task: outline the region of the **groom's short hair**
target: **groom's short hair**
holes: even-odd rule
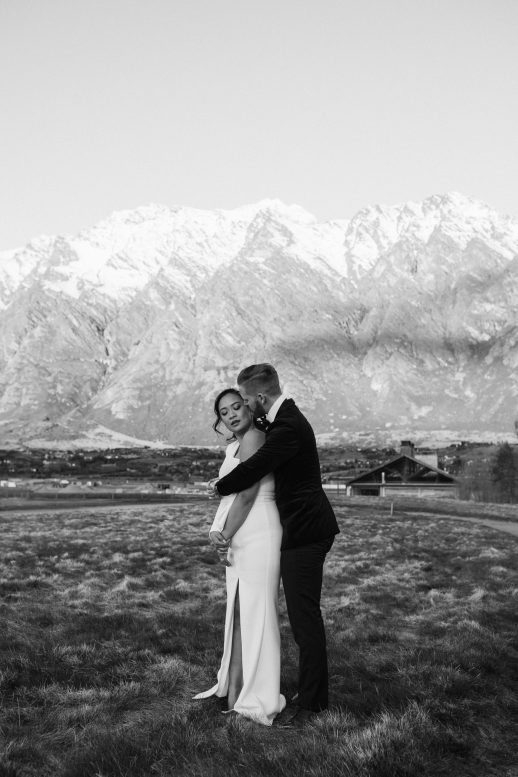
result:
[[[236,379],[239,386],[246,386],[250,393],[259,392],[276,395],[281,393],[281,391],[278,374],[273,366],[267,363],[261,363],[248,366],[241,371]]]

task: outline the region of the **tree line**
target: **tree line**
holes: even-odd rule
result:
[[[518,503],[518,451],[508,443],[498,445],[491,456],[476,457],[469,461],[465,462],[460,479],[460,498],[465,499],[472,499],[476,501],[499,503]]]

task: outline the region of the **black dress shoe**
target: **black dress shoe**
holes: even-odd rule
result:
[[[315,719],[317,714],[314,711],[299,707],[295,713],[291,718],[285,725],[285,727],[293,729],[302,729],[309,724]]]
[[[291,721],[297,713],[299,708],[292,705],[288,705],[275,717],[273,725],[277,727],[285,728],[290,726]]]

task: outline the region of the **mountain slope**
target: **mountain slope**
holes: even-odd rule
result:
[[[230,211],[209,212],[153,205],[118,213],[74,237],[38,238],[24,248],[0,253],[0,439],[16,443],[42,439],[70,440],[102,425],[117,433],[175,444],[213,443],[211,400],[222,386],[233,384],[238,370],[248,362],[275,362],[285,385],[313,421],[317,433],[337,440],[374,429],[424,436],[432,430],[449,429],[465,440],[482,431],[498,436],[513,429],[518,397],[518,224],[481,203],[455,193],[397,206],[364,208],[351,220],[320,224],[302,209],[271,200]]]

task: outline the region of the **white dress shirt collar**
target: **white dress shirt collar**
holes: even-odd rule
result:
[[[287,394],[282,393],[275,401],[270,409],[266,415],[266,419],[270,424],[274,422],[279,409],[283,402],[288,398]]]

